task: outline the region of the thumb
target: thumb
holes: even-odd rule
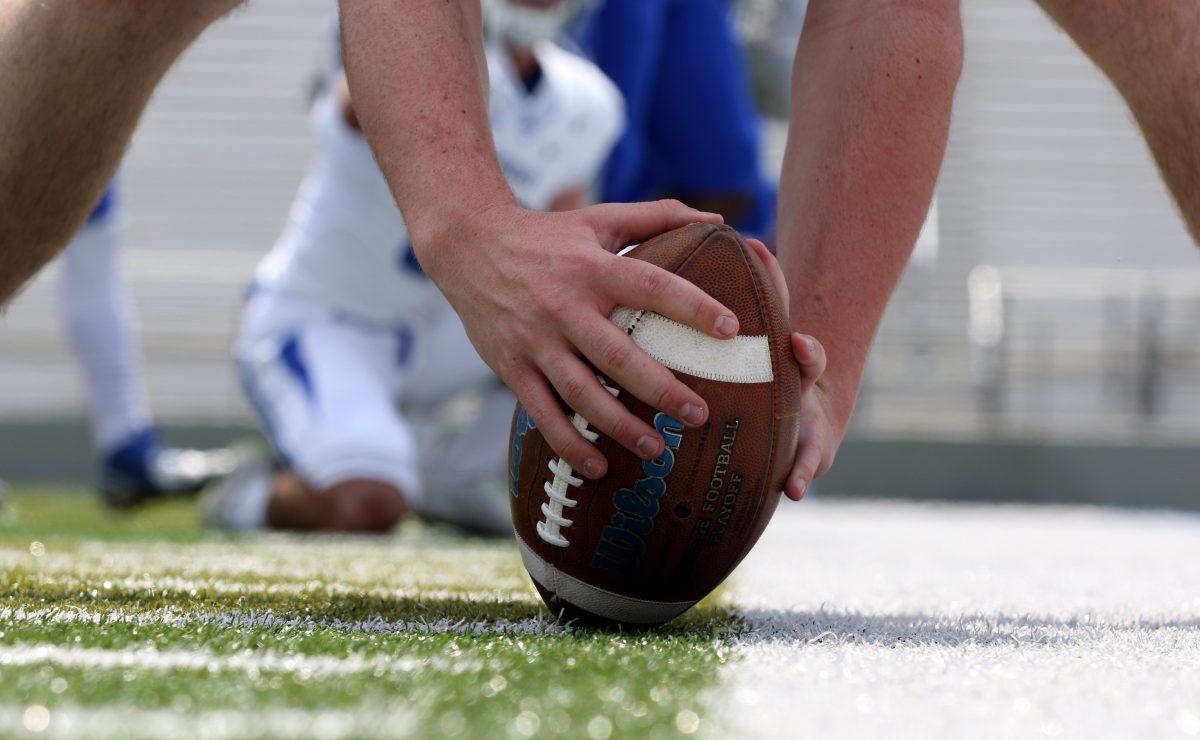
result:
[[[660,201],[623,204],[602,204],[585,209],[585,218],[600,238],[602,244],[610,251],[617,252],[632,244],[638,243],[693,222],[723,223],[723,217],[718,214],[696,210],[676,200],[658,200]]]

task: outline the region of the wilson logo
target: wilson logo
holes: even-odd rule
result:
[[[528,431],[536,428],[534,421],[523,407],[519,408],[511,445],[509,465],[509,491],[511,496],[515,498],[519,496],[518,486],[519,482],[520,464],[522,457],[524,439]]]
[[[643,462],[643,477],[631,488],[618,489],[613,495],[613,504],[617,510],[602,533],[591,562],[592,567],[607,569],[620,573],[631,573],[640,566],[645,547],[645,537],[653,530],[654,520],[660,510],[660,502],[667,489],[666,478],[675,466],[675,454],[681,444],[683,424],[661,412],[654,419],[654,427],[664,438],[666,445],[660,458]]]

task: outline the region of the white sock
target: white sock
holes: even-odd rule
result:
[[[229,489],[223,497],[221,516],[224,527],[234,531],[252,531],[267,528],[267,514],[273,491],[273,477],[269,466],[264,462],[260,465],[251,465],[248,470],[244,468],[221,485]]]
[[[61,315],[75,358],[83,372],[91,406],[94,442],[99,451],[107,452],[150,425],[151,419],[142,376],[142,358],[137,336],[136,316],[128,291],[121,278],[118,260],[118,230],[113,213],[85,227],[68,246],[62,258],[59,297]]]
[[[494,387],[484,389],[473,399],[476,403],[470,418],[451,421],[440,435],[431,435],[422,439],[422,469],[425,485],[424,498],[411,504],[418,515],[502,534],[512,533],[507,487],[508,437],[515,401],[511,391],[497,383]],[[440,424],[436,419],[416,426],[427,430]]]

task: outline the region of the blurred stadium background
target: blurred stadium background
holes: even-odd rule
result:
[[[964,4],[968,54],[937,203],[876,345],[855,426],[824,492],[906,497],[1095,501],[1178,506],[1200,506],[1200,306],[1200,259],[1122,102],[1097,70],[1029,3],[974,0]],[[159,421],[183,441],[220,442],[252,425],[228,358],[243,289],[258,259],[273,244],[310,153],[306,108],[311,78],[329,52],[329,0],[257,0],[203,37],[162,85],[137,135],[121,176],[126,222],[125,268],[140,310],[152,403]],[[57,322],[52,269],[25,291],[3,318],[0,342],[0,474],[12,480],[85,479],[90,473],[84,395]],[[804,3],[784,0],[739,0],[739,15],[766,121],[765,167],[777,174],[785,136],[786,80]]]

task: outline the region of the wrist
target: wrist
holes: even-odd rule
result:
[[[842,382],[827,375],[815,382],[815,390],[824,398],[829,420],[834,425],[840,434],[844,434],[849,424],[856,406],[860,385],[857,379],[849,382]]]
[[[460,199],[453,203],[435,204],[426,209],[422,209],[411,217],[406,214],[406,222],[414,251],[425,270],[436,281],[436,274],[441,272],[439,263],[449,252],[457,252],[463,249],[469,251],[476,245],[488,239],[488,233],[494,229],[489,225],[498,221],[512,218],[522,209],[506,186],[503,192]]]

